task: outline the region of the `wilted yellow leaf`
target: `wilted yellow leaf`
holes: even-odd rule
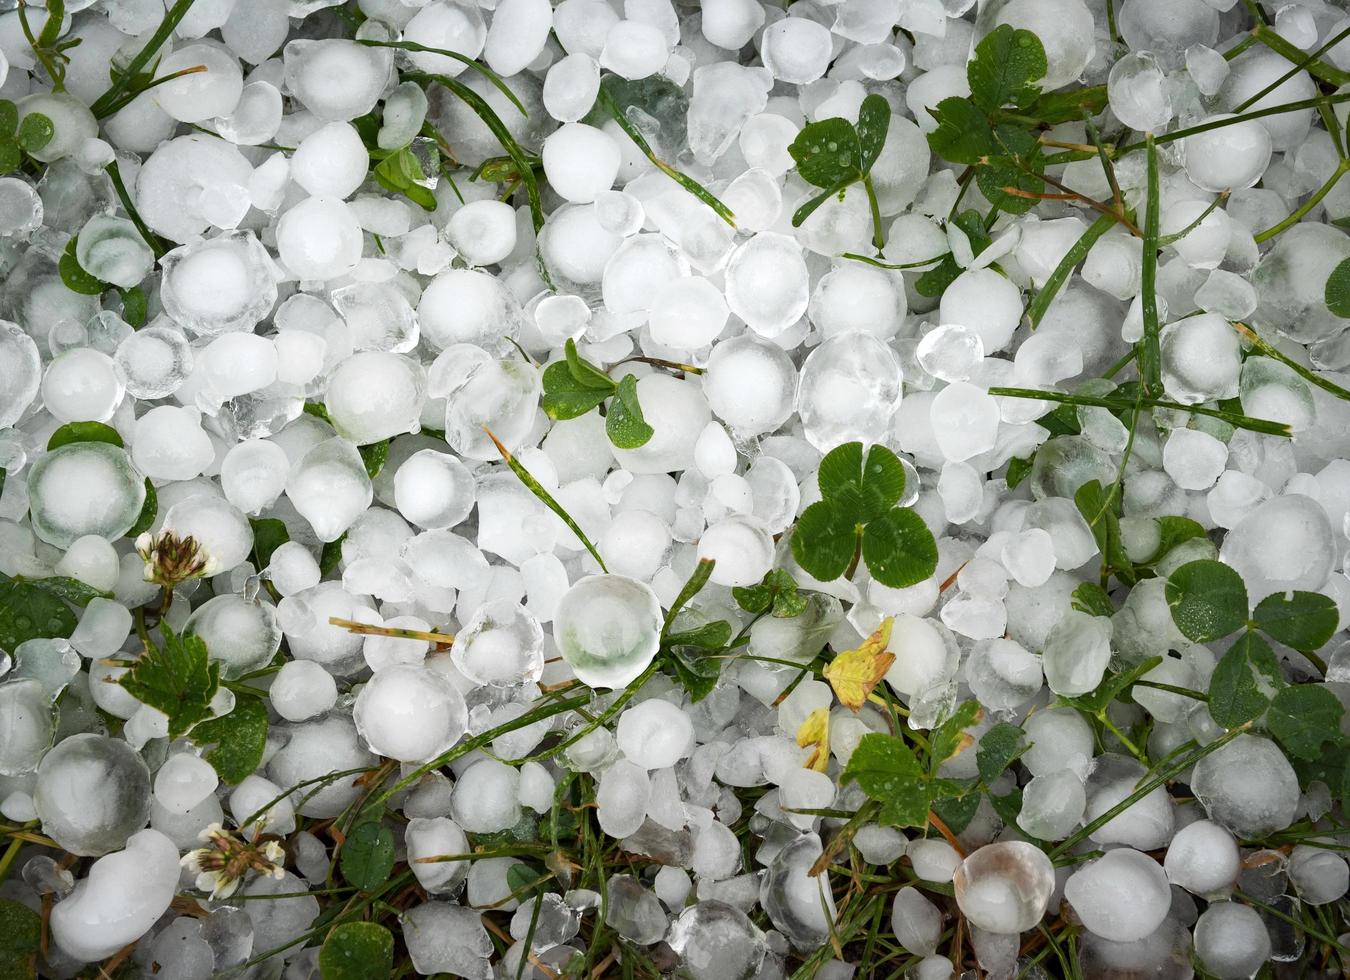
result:
[[[809,714],[798,730],[796,740],[799,747],[816,746],[813,752],[804,765],[806,767],[823,773],[827,769],[829,757],[829,708],[818,708]]]
[[[880,681],[897,658],[885,649],[889,643],[893,624],[893,616],[883,620],[878,629],[856,649],[842,652],[824,668],[823,673],[842,703],[854,712],[858,712],[872,690]]]

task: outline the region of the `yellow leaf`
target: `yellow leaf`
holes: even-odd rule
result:
[[[893,624],[893,617],[888,617],[883,620],[878,629],[856,649],[842,652],[824,668],[823,673],[842,703],[854,712],[858,712],[872,690],[880,681],[896,659],[894,654],[885,650],[889,643]]]
[[[816,746],[813,752],[804,765],[805,767],[824,773],[828,767],[829,753],[829,708],[817,708],[809,714],[798,730],[796,740],[799,747]]]

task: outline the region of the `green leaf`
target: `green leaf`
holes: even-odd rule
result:
[[[1129,669],[1113,674],[1108,674],[1094,691],[1075,698],[1067,699],[1071,704],[1088,713],[1100,716],[1132,685],[1144,675],[1159,665],[1165,659],[1160,656],[1155,656],[1133,665]]]
[[[883,804],[878,816],[881,823],[903,827],[925,826],[931,802],[929,786],[922,768],[912,751],[899,737],[877,733],[871,733],[863,736],[850,758],[841,777],[841,782],[855,780],[867,796]]]
[[[1235,728],[1259,718],[1268,706],[1272,697],[1284,684],[1278,660],[1271,647],[1258,633],[1249,630],[1243,633],[1218,662],[1210,678],[1208,709],[1213,720],[1225,729]]]
[[[1015,457],[1009,461],[1005,476],[1009,491],[1017,488],[1031,473],[1034,462],[1034,455],[1030,457]]]
[[[324,404],[313,402],[306,402],[303,406],[304,413],[311,415],[324,421],[331,424],[331,418]]]
[[[938,557],[937,545],[931,531],[921,517],[912,510],[895,508],[867,524],[863,533],[862,552],[863,558],[873,578],[881,584],[893,588],[903,588],[917,584],[932,576],[936,569]]]
[[[1041,194],[1044,190],[1044,181],[1037,175],[1044,170],[1043,158],[1035,138],[1026,130],[1005,125],[996,127],[993,132],[995,151],[976,172],[976,181],[981,191],[994,206],[1009,213],[1020,214],[1027,212],[1038,203],[1036,199],[1025,194]],[[1024,194],[1008,193],[1009,187]]]
[[[681,686],[690,696],[691,702],[696,703],[706,697],[715,687],[719,679],[722,663],[722,658],[703,655],[692,649],[686,649],[670,650],[666,655],[666,662],[675,678]]]
[[[823,498],[833,500],[846,497],[851,505],[847,509],[858,522],[864,523],[882,515],[899,501],[905,489],[905,471],[897,456],[881,444],[872,446],[864,460],[860,441],[843,444],[830,451],[821,461],[817,481]]]
[[[132,328],[139,328],[146,323],[148,312],[147,297],[139,285],[120,290],[123,304],[122,317]]]
[[[946,797],[933,801],[931,809],[954,834],[964,833],[979,809],[980,793],[967,793],[963,795]]]
[[[1246,588],[1239,573],[1229,566],[1215,560],[1198,560],[1183,565],[1173,572],[1165,585],[1165,596],[1175,623],[1184,636],[1196,643],[1208,643],[1234,633],[1246,624],[1249,606]]]
[[[963,271],[951,256],[947,255],[934,267],[923,273],[915,282],[915,288],[921,295],[935,298],[941,296],[947,288]]]
[[[268,728],[267,711],[262,701],[256,698],[244,696],[237,699],[234,709],[226,715],[201,722],[191,730],[189,737],[194,744],[201,746],[217,744],[203,756],[216,770],[222,781],[232,785],[242,782],[261,765],[266,745]]]
[[[1022,806],[1023,794],[1021,788],[1015,788],[1007,794],[1001,796],[990,793],[988,797],[995,812],[1006,826],[1012,827],[1017,826],[1017,822]]]
[[[337,568],[342,556],[342,545],[346,536],[345,532],[333,541],[324,543],[320,553],[319,565],[321,576],[326,576]]]
[[[779,618],[791,618],[801,614],[806,605],[806,598],[799,595],[797,583],[785,569],[771,569],[757,585],[746,587],[732,587],[732,595],[741,608],[753,614],[759,614],[772,610],[772,615]]]
[[[575,418],[585,414],[604,402],[613,390],[603,390],[583,385],[574,378],[569,367],[565,362],[560,361],[549,365],[544,370],[542,376],[543,395],[541,399],[541,407],[547,416],[555,421]]]
[[[288,530],[284,522],[275,518],[258,518],[249,520],[254,536],[253,554],[256,568],[260,571],[266,569],[275,551],[290,540]]]
[[[862,161],[863,155],[858,132],[848,120],[841,117],[833,117],[805,125],[787,149],[797,166],[798,174],[810,184],[823,188],[834,188],[854,182],[863,176]]]
[[[829,498],[837,495],[846,487],[851,486],[860,487],[863,479],[863,461],[862,442],[855,441],[839,445],[826,454],[821,460],[817,474],[817,483],[823,498]]]
[[[857,540],[856,528],[831,502],[823,500],[809,505],[799,518],[791,539],[791,551],[798,564],[811,576],[820,581],[831,581],[843,575],[852,560]]]
[[[1253,619],[1257,627],[1273,639],[1297,650],[1304,651],[1316,650],[1326,644],[1336,631],[1339,621],[1339,612],[1333,600],[1323,594],[1303,591],[1273,594],[1261,600],[1254,611]]]
[[[594,559],[603,571],[608,572],[603,558],[577,522],[538,481],[489,431],[488,433],[503,459],[511,470],[528,490],[569,528]]]
[[[1164,516],[1156,519],[1160,532],[1160,541],[1158,549],[1147,564],[1155,564],[1176,547],[1186,541],[1206,537],[1206,532],[1202,525],[1192,519],[1178,516]]]
[[[1350,318],[1350,257],[1339,263],[1332,272],[1325,285],[1324,294],[1325,302],[1329,310],[1335,315],[1342,318]]]
[[[698,561],[693,571],[668,609],[663,624],[663,636],[667,633],[681,610],[690,601],[706,586],[715,567],[714,559],[703,558]]]
[[[692,646],[707,650],[718,650],[726,646],[731,639],[733,631],[731,625],[724,620],[716,620],[691,630],[668,634],[664,641],[671,646]]]
[[[36,960],[40,950],[42,923],[41,917],[26,905],[12,899],[0,898],[0,980],[26,980],[37,976]]]
[[[142,510],[136,521],[128,531],[126,536],[134,541],[141,534],[149,530],[153,525],[158,513],[158,503],[157,492],[148,477],[144,482],[145,492],[145,497]]]
[[[30,154],[41,150],[49,144],[54,135],[55,128],[51,118],[39,112],[32,112],[25,116],[18,125],[17,134],[17,142],[22,149]]]
[[[1034,33],[1004,24],[997,27],[978,43],[974,57],[966,67],[972,102],[987,112],[1009,105],[1024,108],[1032,104],[1040,94],[1038,82],[1045,76],[1048,66],[1044,46]]]
[[[571,376],[577,384],[583,387],[611,393],[615,391],[617,386],[615,381],[599,367],[580,357],[574,339],[568,338],[564,345],[565,363]]]
[[[1075,504],[1087,523],[1109,568],[1127,583],[1133,583],[1133,565],[1125,552],[1120,536],[1119,520],[1116,512],[1117,496],[1109,497],[1098,480],[1091,480],[1081,486],[1074,494]]]
[[[68,422],[55,430],[48,441],[47,450],[50,451],[68,444],[83,442],[99,442],[111,444],[120,447],[124,446],[123,439],[115,429],[103,423],[94,421]]]
[[[26,579],[25,582],[32,587],[52,594],[63,600],[82,607],[87,605],[93,598],[111,598],[113,594],[98,590],[78,579],[62,576],[53,576],[35,579]]]
[[[393,975],[393,959],[394,939],[387,927],[371,922],[347,922],[336,927],[328,934],[318,955],[321,980],[386,980]]]
[[[366,891],[374,890],[387,880],[394,864],[394,839],[389,829],[379,822],[373,820],[356,825],[340,849],[340,867],[344,878],[352,885]]]
[[[827,188],[805,202],[794,213],[791,220],[792,227],[800,227],[810,216],[816,210],[831,198],[837,196],[842,200],[849,184],[841,184]]]
[[[1050,124],[1068,121],[1077,121],[1083,118],[1084,113],[1094,116],[1100,113],[1108,105],[1108,95],[1107,86],[1103,84],[1066,91],[1059,91],[1042,94],[1030,107],[1028,114]]]
[[[966,741],[965,730],[978,722],[983,715],[979,703],[973,700],[967,700],[959,705],[950,717],[930,733],[930,770],[935,773],[942,762],[956,755]]]
[[[1106,590],[1096,583],[1087,582],[1081,584],[1073,590],[1071,604],[1076,610],[1096,616],[1110,617],[1115,611]]]
[[[990,784],[1016,760],[1030,748],[1023,730],[1019,727],[1007,722],[1000,722],[985,732],[980,738],[976,754],[978,771],[981,779],[986,785]]]
[[[860,168],[864,175],[872,170],[884,147],[892,115],[891,106],[883,96],[874,93],[866,96],[860,105],[856,130],[861,153]]]
[[[1340,720],[1345,710],[1338,698],[1326,687],[1314,683],[1282,688],[1273,698],[1266,716],[1266,726],[1287,752],[1305,760],[1314,760],[1319,756],[1323,743],[1340,741]]]
[[[606,417],[606,432],[613,446],[624,449],[634,449],[646,444],[655,432],[646,422],[638,399],[636,387],[637,379],[628,373],[619,382],[616,396],[610,405]]]
[[[106,284],[89,273],[80,265],[75,253],[76,239],[73,235],[58,262],[58,270],[61,280],[70,290],[83,295],[99,295],[106,289]]]
[[[11,139],[0,140],[0,173],[8,174],[16,171],[21,167],[22,157],[18,144]]]
[[[11,651],[27,640],[39,638],[68,638],[77,625],[77,617],[67,604],[55,593],[36,587],[29,581],[0,575],[0,649]]]
[[[219,687],[219,665],[209,660],[206,644],[197,636],[190,634],[175,634],[166,623],[161,623],[163,641],[160,647],[151,646],[118,681],[136,699],[168,715],[168,733],[171,740],[183,736],[198,723],[211,717],[211,702]]]
[[[997,151],[990,124],[984,113],[966,98],[950,97],[940,101],[930,112],[938,122],[938,127],[927,135],[932,151],[949,162],[974,166],[981,163],[985,157],[992,155]]]
[[[360,446],[358,450],[368,476],[372,479],[379,475],[388,457],[389,445],[389,440],[385,439],[378,442]]]
[[[18,113],[16,104],[12,100],[4,99],[0,101],[0,138],[7,139],[14,137],[17,133],[18,119]]]

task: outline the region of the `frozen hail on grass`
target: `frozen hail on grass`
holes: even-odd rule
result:
[[[679,975],[701,980],[896,975],[1251,977],[1275,961],[1323,977],[1350,970],[1344,706],[1350,702],[1350,391],[1350,152],[1350,20],[1337,3],[1235,4],[1230,0],[801,0],[295,0],[51,1],[0,12],[0,690],[0,974],[309,977]]]

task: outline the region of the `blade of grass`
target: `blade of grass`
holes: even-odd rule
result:
[[[565,523],[596,561],[604,572],[608,572],[605,562],[595,547],[577,523],[538,481],[507,449],[490,430],[484,427],[485,431],[510,469],[533,494]]]
[[[104,118],[112,113],[112,108],[169,39],[173,32],[196,0],[176,0],[146,44],[131,60],[109,89],[89,107],[96,119]]]
[[[1287,425],[1271,420],[1254,418],[1227,411],[1157,399],[1143,398],[1140,407],[1169,409],[1218,419],[1236,427],[1265,434],[1289,437],[1293,434]],[[1033,389],[997,387],[987,389],[992,396],[1043,400],[1059,403],[1130,411],[1136,404],[1130,400]]]
[[[1234,112],[1240,112],[1300,71],[1305,70],[1316,77],[1337,87],[1350,82],[1350,73],[1341,70],[1320,59],[1321,55],[1350,34],[1350,30],[1341,33],[1313,52],[1308,54],[1276,32],[1272,26],[1261,24],[1253,29],[1252,34],[1261,43],[1294,65],[1293,69],[1236,107]]]
[[[1142,350],[1138,361],[1143,385],[1148,394],[1155,397],[1162,394],[1159,314],[1157,307],[1156,285],[1160,210],[1160,188],[1156,148],[1153,136],[1150,132],[1146,137],[1147,157],[1147,196],[1141,276],[1141,293],[1143,328]]]
[[[1068,251],[1049,277],[1028,308],[1027,314],[1033,330],[1037,327],[1057,294],[1074,270],[1086,257],[1093,246],[1116,222],[1116,218],[1110,215],[1100,215],[1088,228],[1079,239]]]
[[[1283,220],[1253,236],[1254,241],[1259,244],[1277,236],[1300,221],[1329,193],[1350,168],[1350,160],[1342,158],[1329,179],[1298,208]]]
[[[1194,135],[1238,124],[1242,122],[1305,109],[1316,109],[1321,106],[1338,104],[1350,101],[1350,92],[1315,97],[1274,106],[1200,124],[1155,137],[1151,140],[1155,145],[1160,146]],[[1142,141],[1119,147],[1114,155],[1118,158],[1127,153],[1145,149],[1149,142]]]
[[[638,147],[652,164],[711,209],[731,227],[736,228],[734,212],[699,183],[656,156],[655,152],[642,134],[625,115],[608,91],[602,85],[597,96],[596,104],[615,120],[620,127]]]
[[[523,116],[528,116],[528,112],[517,96],[495,72],[471,58],[452,50],[432,47],[409,41],[390,41],[357,38],[356,43],[366,46],[391,48],[418,53],[429,53],[444,56],[460,62],[481,75],[489,81],[511,101]]]
[[[1264,355],[1279,361],[1289,367],[1297,374],[1311,384],[1344,400],[1350,400],[1350,391],[1330,381],[1294,360],[1260,337],[1246,324],[1233,321],[1232,325],[1238,333]]]
[[[682,608],[703,589],[709,579],[715,565],[715,561],[711,559],[701,559],[695,569],[670,607],[665,618],[662,632],[663,636],[668,633],[671,625]]]
[[[162,258],[168,251],[162,240],[148,228],[136,209],[121,177],[116,160],[106,165],[105,170],[124,209],[143,239],[157,258]]]
[[[1228,193],[1224,191],[1206,207],[1204,211],[1185,227],[1174,233],[1167,235],[1160,235],[1158,242],[1159,247],[1170,245],[1184,238],[1198,227],[1218,206],[1226,201]]]
[[[888,263],[872,257],[850,252],[841,254],[842,258],[865,263],[875,267],[890,270],[904,270],[925,268],[936,264],[952,253],[948,252],[926,260],[904,263]]]

